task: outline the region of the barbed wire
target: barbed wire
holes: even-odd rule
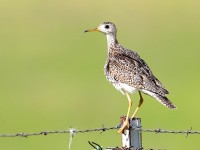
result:
[[[103,132],[108,130],[112,130],[120,128],[117,126],[114,127],[106,128],[107,127],[98,128],[90,129],[80,130],[72,128],[71,128],[68,130],[62,130],[48,131],[44,131],[32,133],[24,133],[8,134],[0,134],[0,137],[22,137],[37,136],[42,135],[57,134],[61,134],[68,133],[72,134],[79,133],[94,132],[100,131]]]
[[[100,128],[96,128],[90,129],[80,130],[72,128],[69,128],[69,130],[62,130],[48,131],[44,131],[32,133],[24,133],[6,134],[0,134],[0,137],[24,137],[37,136],[41,135],[58,134],[62,134],[69,133],[71,135],[75,135],[73,134],[79,133],[96,132],[100,132],[100,133],[111,130],[115,130],[120,128],[120,125],[116,125],[118,126],[110,127],[104,127],[104,126]],[[186,134],[186,136],[187,138],[189,134],[200,134],[200,131],[192,131],[192,128],[191,128],[188,130],[166,130],[158,128],[159,129],[147,129],[137,128],[133,128],[133,130],[136,130],[144,132],[149,132],[159,134],[157,133],[162,133],[167,134],[165,133],[174,134]]]

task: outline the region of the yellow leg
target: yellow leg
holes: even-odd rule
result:
[[[139,103],[136,109],[131,118],[134,118],[136,114],[141,106],[143,102],[143,98],[141,92],[139,90],[140,99]]]
[[[125,93],[128,99],[129,104],[128,109],[127,116],[126,114],[126,119],[123,125],[118,131],[118,133],[121,133],[125,130],[123,129],[129,128],[129,123],[128,118],[129,120],[129,115],[132,104],[132,102],[129,95],[127,94],[129,93]]]

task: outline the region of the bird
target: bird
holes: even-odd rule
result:
[[[145,61],[139,56],[137,52],[124,47],[118,42],[117,37],[117,29],[114,23],[110,22],[103,22],[97,27],[93,29],[88,29],[83,32],[92,32],[96,31],[105,34],[107,39],[107,50],[108,48],[107,58],[104,67],[104,72],[107,79],[117,90],[127,97],[129,104],[125,122],[118,131],[118,133],[123,133],[125,129],[129,129],[129,119],[128,121],[130,111],[132,106],[132,101],[129,95],[133,93],[138,92],[140,97],[138,106],[136,108],[131,118],[131,119],[135,118],[136,114],[143,103],[143,98],[142,93],[146,94],[154,98],[159,102],[165,106],[170,109],[174,109],[177,107],[165,96],[169,93],[159,80],[156,78]]]

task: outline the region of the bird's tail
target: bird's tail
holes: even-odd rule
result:
[[[162,104],[170,109],[176,109],[176,107],[166,96],[162,96],[158,94],[154,94],[154,96],[152,97],[154,97]]]

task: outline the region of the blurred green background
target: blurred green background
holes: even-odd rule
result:
[[[103,70],[103,66],[106,58],[107,50],[106,38],[103,34],[97,33],[83,34],[84,30],[96,27],[104,21],[112,21],[118,26],[118,39],[122,45],[138,52],[143,59],[147,62],[154,73],[170,92],[169,98],[179,109],[170,111],[149,96],[144,96],[145,102],[138,114],[142,119],[143,128],[159,128],[173,130],[186,130],[191,127],[195,130],[200,130],[199,106],[200,100],[199,84],[200,84],[200,1],[196,0],[170,0],[166,1],[154,0],[124,0],[120,1],[112,0],[107,1],[77,0],[72,1],[66,0],[31,0],[27,1],[1,0],[0,11],[0,126],[0,133],[36,132],[46,130],[63,130],[72,127],[79,129],[84,129],[100,127],[104,124],[107,128],[118,124],[120,116],[126,114],[128,103],[126,98],[106,81]],[[0,150],[34,150],[39,149],[58,150],[66,150],[68,146],[69,134],[57,134],[45,136],[36,136],[28,138],[0,138]],[[191,135],[186,139],[185,135],[143,133],[143,149],[151,148],[172,150],[189,149],[199,149],[200,135]],[[102,134],[94,133],[77,134],[73,139],[71,150],[91,150],[92,148],[87,142],[88,140],[96,142],[106,147],[111,146],[121,146],[121,136],[114,130]],[[138,102],[139,98],[138,94],[132,94],[133,105],[132,114]]]

